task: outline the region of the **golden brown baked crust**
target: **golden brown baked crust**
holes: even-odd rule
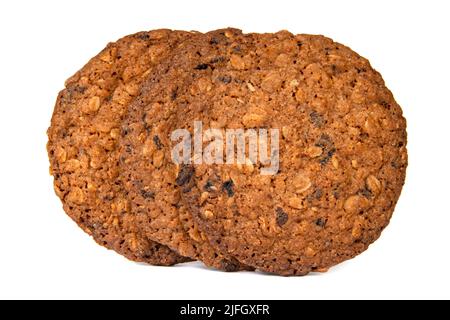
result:
[[[94,238],[96,242],[123,255],[132,260],[145,262],[157,265],[169,265],[190,260],[164,246],[149,240],[138,228],[125,191],[119,181],[117,142],[121,134],[120,125],[127,106],[138,93],[141,82],[162,59],[181,42],[192,35],[188,32],[164,30],[155,30],[148,32],[142,32],[125,37],[109,45],[66,82],[66,88],[59,93],[48,134],[49,140],[47,147],[51,165],[50,171],[54,178],[55,191],[62,201],[66,212],[80,227]]]

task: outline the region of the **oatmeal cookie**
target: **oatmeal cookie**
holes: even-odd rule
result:
[[[165,181],[174,187],[173,198],[164,200],[175,208],[183,207],[193,218],[191,225],[198,229],[201,238],[209,241],[215,251],[263,271],[284,275],[303,275],[313,271],[323,271],[366,250],[388,224],[404,183],[407,162],[406,139],[406,123],[401,109],[385,85],[381,75],[370,66],[369,62],[348,48],[325,37],[312,35],[295,35],[284,31],[274,34],[243,34],[235,30],[222,30],[200,39],[191,39],[178,48],[173,58],[152,80],[153,97],[145,103],[144,113],[129,124],[130,130],[140,132],[142,147],[131,146],[129,150],[138,162],[143,153],[149,152],[149,169],[170,162],[168,151],[177,144],[170,139],[170,133],[178,129],[186,129],[194,136],[194,121],[201,121],[204,130],[214,128],[225,134],[226,129],[261,130],[278,132],[278,146],[279,161],[275,175],[261,173],[269,166],[259,158],[230,164],[196,164],[196,156],[191,157],[191,164],[171,165],[158,176],[158,181]],[[146,184],[140,175],[129,180],[137,184],[136,193],[151,194],[151,201],[158,201],[157,186],[145,191]],[[160,153],[153,140],[156,135],[166,148]],[[162,226],[177,220],[173,218],[160,220]],[[204,152],[211,141],[203,140],[202,147]],[[259,146],[259,157],[268,149]],[[142,167],[133,172],[143,172]],[[228,155],[223,153],[225,163]],[[155,123],[155,117],[162,119]]]
[[[193,34],[181,31],[156,30],[127,36],[109,45],[66,82],[65,89],[59,93],[48,133],[49,141],[47,147],[51,166],[50,171],[54,178],[55,191],[62,201],[66,213],[99,244],[114,250],[132,260],[158,265],[169,265],[190,260],[164,246],[150,240],[140,231],[135,222],[136,217],[127,198],[127,194],[119,180],[119,165],[118,140],[121,135],[121,122],[127,106],[139,92],[139,86],[157,64],[165,58],[178,44]]]

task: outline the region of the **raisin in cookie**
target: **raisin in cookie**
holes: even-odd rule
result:
[[[166,57],[178,44],[193,34],[187,32],[164,30],[157,30],[130,35],[110,44],[77,73],[66,82],[66,88],[59,94],[48,133],[49,141],[47,146],[56,193],[61,198],[65,211],[80,227],[94,238],[96,242],[123,255],[132,260],[158,265],[169,265],[190,260],[165,247],[148,239],[137,227],[126,192],[118,179],[119,173],[117,143],[121,134],[120,125],[127,106],[138,93],[140,84],[158,63]]]

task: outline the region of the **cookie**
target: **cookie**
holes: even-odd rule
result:
[[[372,68],[369,62],[348,48],[325,37],[312,35],[294,35],[285,31],[274,34],[243,34],[234,30],[225,30],[220,35],[210,34],[203,40],[192,39],[179,48],[164,73],[153,79],[152,91],[157,93],[141,119],[161,117],[160,126],[149,126],[150,135],[140,141],[150,149],[156,150],[150,138],[164,136],[164,145],[169,144],[172,150],[187,151],[179,171],[169,170],[167,178],[179,187],[181,199],[174,199],[175,207],[184,207],[191,214],[197,229],[216,251],[263,271],[283,275],[304,275],[312,271],[323,271],[366,250],[380,235],[389,222],[403,185],[407,163],[406,138],[406,122],[401,109],[385,85],[381,75]],[[243,148],[232,146],[227,150],[227,134],[233,129],[242,131],[246,140]],[[170,139],[168,133],[190,133],[182,145],[178,139]],[[195,146],[195,135],[201,134],[202,140]],[[155,152],[153,161],[164,157]],[[239,150],[245,154],[238,162]],[[214,158],[214,152],[223,156]]]
[[[143,86],[140,94],[130,106],[126,117],[123,122],[123,137],[120,142],[122,151],[120,165],[122,176],[122,182],[129,192],[128,196],[131,202],[132,211],[135,212],[139,226],[146,231],[146,236],[151,239],[167,246],[185,256],[203,261],[205,265],[218,269],[228,271],[248,270],[253,269],[239,263],[236,259],[226,254],[222,254],[212,248],[209,242],[194,224],[189,212],[180,207],[180,200],[183,189],[188,183],[193,172],[190,167],[178,167],[171,161],[170,134],[171,122],[175,119],[167,116],[174,113],[184,102],[177,100],[178,90],[184,91],[183,83],[175,78],[184,79],[192,70],[179,69],[177,65],[171,62],[177,60],[177,55],[189,51],[193,43],[197,44],[196,49],[202,45],[209,46],[209,36],[197,35],[185,41],[173,52],[173,56],[157,67]],[[170,73],[173,78],[167,79],[165,73]],[[218,37],[223,37],[223,32],[216,32]]]
[[[135,222],[136,218],[124,189],[119,180],[119,165],[118,140],[121,135],[121,122],[128,105],[138,93],[140,84],[158,63],[163,60],[179,43],[193,35],[187,32],[164,30],[156,30],[127,36],[109,45],[66,82],[64,90],[59,93],[48,133],[49,141],[47,147],[51,166],[50,171],[54,178],[55,191],[62,201],[66,213],[99,244],[114,250],[132,260],[158,265],[170,265],[191,260],[176,253],[165,246],[150,240],[140,231]]]

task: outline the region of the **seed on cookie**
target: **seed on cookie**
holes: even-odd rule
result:
[[[202,214],[205,219],[210,219],[214,217],[214,213],[210,210],[204,210]]]
[[[366,179],[366,185],[369,190],[375,195],[378,195],[381,191],[382,186],[380,181],[373,175],[369,175]]]

